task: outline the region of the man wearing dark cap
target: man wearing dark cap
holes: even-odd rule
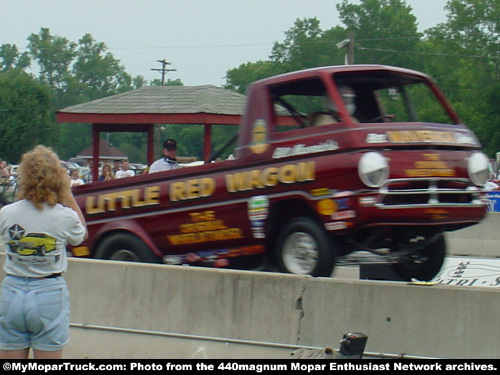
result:
[[[116,175],[116,174],[120,169],[121,171],[121,161],[120,159],[116,159],[114,160],[113,161],[113,167],[112,169],[114,174]]]
[[[180,166],[177,162],[176,158],[177,154],[177,142],[173,139],[168,139],[164,141],[163,154],[163,158],[159,159],[152,164],[149,169],[149,173],[152,173],[180,168]]]

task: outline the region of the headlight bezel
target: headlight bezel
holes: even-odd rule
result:
[[[488,168],[489,160],[487,156],[482,152],[477,151],[472,154],[468,157],[467,164],[467,169],[469,177],[472,183],[477,186],[483,187],[489,179],[490,173]]]
[[[362,155],[358,163],[358,174],[362,182],[367,186],[371,188],[379,188],[384,185],[387,181],[389,177],[389,164],[387,160],[383,155],[378,152],[371,151]]]

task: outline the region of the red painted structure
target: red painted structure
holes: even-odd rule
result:
[[[245,96],[226,90],[212,86],[197,86],[193,87],[175,86],[160,86],[158,87],[145,87],[126,93],[116,95],[63,109],[57,112],[57,121],[61,123],[87,123],[92,124],[92,146],[94,150],[92,175],[95,180],[98,176],[99,146],[99,137],[101,132],[140,132],[147,133],[147,162],[149,166],[155,159],[154,150],[154,124],[191,124],[204,125],[204,160],[208,159],[211,153],[212,125],[239,125],[246,101]]]

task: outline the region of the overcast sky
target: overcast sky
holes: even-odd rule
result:
[[[284,33],[292,27],[296,19],[316,17],[320,22],[320,27],[325,30],[340,24],[336,7],[340,0],[96,0],[0,0],[0,44],[16,44],[22,52],[26,49],[28,36],[33,33],[38,34],[42,27],[49,28],[52,35],[57,35],[75,42],[88,32],[96,41],[105,43],[110,51],[125,67],[127,72],[133,76],[141,75],[150,80],[161,77],[160,73],[150,69],[162,67],[158,60],[166,59],[178,71],[168,73],[166,78],[179,79],[186,85],[223,84],[226,71],[244,63],[267,59],[275,41],[284,41]],[[421,31],[446,21],[444,7],[447,0],[406,0],[407,4],[412,7]]]

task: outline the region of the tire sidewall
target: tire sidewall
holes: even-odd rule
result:
[[[130,234],[121,233],[117,234],[113,234],[102,241],[99,245],[96,252],[96,257],[100,259],[110,259],[115,252],[121,250],[128,250],[134,254],[141,262],[152,263],[159,263],[160,259],[152,253],[148,246],[139,238]]]
[[[317,250],[317,262],[314,268],[308,275],[316,277],[318,276],[327,277],[331,276],[335,262],[335,251],[333,241],[324,228],[317,222],[309,218],[297,218],[289,221],[282,229],[277,239],[273,253],[276,266],[281,272],[288,273],[294,273],[287,266],[284,260],[284,246],[287,240],[293,235],[301,232],[307,234],[315,241]]]
[[[438,274],[442,267],[446,254],[446,247],[447,247],[445,238],[442,233],[439,238],[434,241],[421,251],[421,254],[428,258],[418,267],[410,267],[405,266],[404,262],[392,265],[395,272],[403,281],[411,281],[411,279],[416,279],[422,281],[430,281]]]

